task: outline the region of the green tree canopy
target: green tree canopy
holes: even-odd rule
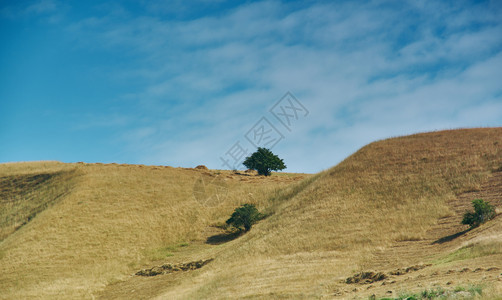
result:
[[[286,166],[282,160],[278,156],[274,154],[268,149],[259,147],[256,152],[254,152],[251,156],[247,157],[243,163],[247,168],[256,170],[259,175],[270,176],[272,171],[282,170],[286,168]]]

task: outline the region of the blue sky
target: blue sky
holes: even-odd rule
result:
[[[193,167],[201,163],[215,169],[225,168],[223,160],[237,162],[257,146],[273,146],[272,151],[283,158],[290,172],[315,172],[331,167],[367,143],[384,138],[426,131],[467,127],[502,126],[502,1],[177,1],[60,1],[54,0],[0,1],[0,162],[43,160],[131,163]]]

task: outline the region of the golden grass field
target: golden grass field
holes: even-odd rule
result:
[[[440,286],[450,290],[478,286],[484,291],[478,298],[502,299],[502,219],[501,215],[471,231],[459,223],[465,210],[471,209],[471,201],[482,197],[501,211],[502,207],[502,127],[431,132],[370,143],[336,166],[314,175],[308,174],[274,173],[270,178],[228,171],[132,165],[43,162],[0,164],[0,299],[68,299],[267,299],[271,298],[288,299],[367,299],[371,296],[397,298],[400,293],[415,292]],[[269,215],[247,233],[235,239],[226,239],[224,230],[219,227],[239,204],[252,203]],[[207,259],[215,259],[198,270],[147,277],[133,275],[139,270],[169,263],[173,264]],[[386,279],[370,283],[346,284],[345,279],[363,271],[381,272],[388,275]]]

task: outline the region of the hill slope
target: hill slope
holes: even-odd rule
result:
[[[26,225],[8,236],[0,245],[4,273],[0,275],[0,288],[9,297],[43,296],[121,298],[147,299],[198,298],[294,298],[396,296],[399,292],[422,290],[438,284],[445,288],[484,283],[484,292],[493,295],[501,293],[502,239],[502,221],[500,216],[470,232],[459,221],[474,198],[484,198],[500,209],[502,204],[502,127],[434,132],[378,141],[363,148],[338,165],[314,176],[283,174],[267,178],[212,171],[130,166],[71,165],[79,179],[69,194],[39,214]],[[210,225],[223,221],[239,203],[252,202],[272,214],[245,235],[225,243],[205,243],[220,232]],[[200,269],[150,277],[134,276],[135,271],[160,264],[196,261],[201,259],[215,259]],[[194,201],[200,175],[226,179],[215,188],[229,190],[215,205]],[[367,284],[347,284],[344,279],[362,271],[382,272],[388,278]],[[0,175],[6,167],[0,165]]]
[[[255,202],[260,208],[264,208],[263,196],[272,193],[281,187],[308,176],[303,174],[279,174],[270,179],[249,176],[228,171],[217,171],[163,167],[150,167],[138,165],[66,164],[54,162],[7,164],[0,165],[0,181],[2,229],[6,237],[0,244],[0,257],[2,268],[0,275],[0,298],[10,299],[39,297],[88,298],[111,282],[115,282],[160,259],[164,259],[178,252],[178,248],[191,249],[205,244],[207,234],[219,230],[209,226],[223,221],[240,202]]]
[[[0,241],[1,241],[33,219],[36,215],[68,194],[75,184],[76,175],[73,169],[60,163],[54,162],[39,162],[37,163],[31,163],[7,164],[3,166],[0,181]]]
[[[247,235],[230,243],[200,275],[171,285],[161,293],[162,297],[200,298],[265,297],[312,297],[335,296],[346,298],[371,295],[396,296],[400,291],[425,289],[439,283],[443,287],[484,283],[487,290],[502,294],[500,271],[502,264],[502,221],[500,216],[477,229],[461,234],[467,227],[459,224],[463,213],[475,198],[483,197],[497,207],[502,207],[501,167],[502,163],[502,128],[445,131],[421,134],[375,142],[363,148],[337,166],[318,175],[314,182],[278,207],[277,213],[257,226]],[[344,283],[344,279],[361,271],[377,271],[390,274],[398,269],[433,264],[404,276],[392,276],[387,280],[365,285],[352,285]],[[466,268],[472,271],[458,273]]]

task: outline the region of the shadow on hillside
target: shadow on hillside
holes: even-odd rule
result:
[[[217,245],[225,243],[233,240],[237,238],[243,234],[245,232],[241,231],[235,231],[237,232],[232,232],[219,234],[208,237],[206,241],[206,244]]]
[[[469,231],[469,229],[463,231],[447,236],[443,237],[433,242],[432,244],[441,244],[452,241],[453,240],[461,236]]]
[[[248,177],[253,176],[257,176],[253,174],[239,173],[241,172],[235,172],[231,174],[233,175],[246,176]]]

